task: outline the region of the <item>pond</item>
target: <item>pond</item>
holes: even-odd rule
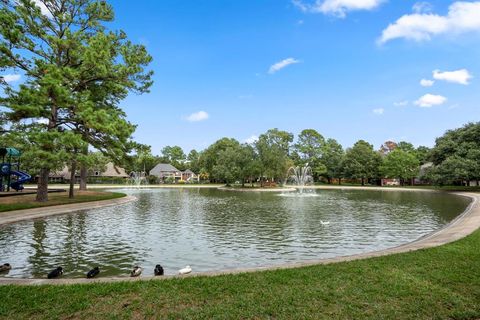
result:
[[[201,188],[195,189],[176,189],[123,190],[135,196],[138,200],[125,205],[85,211],[0,226],[0,263],[10,263],[14,268],[3,277],[44,278],[49,271],[57,266],[62,266],[65,271],[64,277],[84,277],[87,271],[96,266],[100,266],[101,276],[127,276],[135,264],[144,267],[143,275],[153,275],[154,265],[161,264],[167,274],[176,274],[179,269],[189,264],[195,272],[268,266],[369,252],[397,246],[413,241],[444,226],[466,209],[470,200],[464,197],[438,192],[378,191],[352,190],[318,190],[306,195],[253,192],[235,192]]]

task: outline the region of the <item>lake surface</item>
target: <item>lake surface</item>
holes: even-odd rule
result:
[[[9,262],[14,268],[3,277],[44,278],[49,271],[57,266],[63,266],[66,277],[84,277],[87,271],[96,265],[100,267],[102,276],[127,276],[132,267],[138,264],[144,268],[143,275],[152,275],[155,264],[162,264],[167,274],[176,274],[178,269],[190,264],[194,272],[266,266],[375,251],[411,242],[440,228],[464,211],[470,201],[466,198],[443,193],[427,192],[343,190],[318,190],[304,197],[289,194],[246,192],[234,192],[200,188],[196,189],[160,189],[123,191],[138,197],[137,201],[125,205],[85,211],[31,221],[26,221],[0,227],[0,263]]]

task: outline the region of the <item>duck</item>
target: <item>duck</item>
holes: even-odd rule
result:
[[[159,264],[158,263],[155,267],[154,271],[154,275],[157,276],[162,276],[164,275],[164,271],[163,267]]]
[[[178,271],[180,275],[181,273],[181,275],[184,274],[188,274],[192,272],[192,268],[189,266],[187,266],[183,268]]]
[[[53,270],[49,273],[48,272],[47,278],[50,279],[56,278],[63,274],[63,268],[61,267],[57,267],[57,268]]]
[[[139,266],[135,266],[131,272],[131,274],[130,272],[131,277],[136,277],[140,276],[142,272],[142,268]]]
[[[95,267],[88,272],[86,276],[88,278],[93,278],[99,274],[100,272],[100,270],[98,266],[96,267]]]
[[[331,223],[328,221],[324,221],[320,220],[321,225],[328,225]]]
[[[0,265],[0,272],[5,272],[11,270],[12,267],[11,266],[9,263],[5,263],[2,265]]]

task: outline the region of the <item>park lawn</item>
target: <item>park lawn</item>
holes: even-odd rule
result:
[[[182,319],[392,319],[480,319],[480,230],[471,235],[459,241],[439,247],[406,253],[335,264],[211,277],[190,277],[177,279],[82,285],[42,286],[0,286],[0,319],[130,319],[159,318]]]
[[[36,202],[35,200],[36,194],[30,194],[8,197],[0,197],[0,212],[41,207],[51,206],[76,203],[95,201],[119,198],[124,197],[125,194],[116,192],[94,191],[75,191],[75,197],[72,199],[68,198],[68,192],[49,193],[49,202]]]

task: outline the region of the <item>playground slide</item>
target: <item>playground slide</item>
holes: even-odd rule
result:
[[[27,173],[22,171],[16,171],[12,170],[11,173],[12,175],[16,175],[18,177],[17,181],[11,183],[10,186],[12,188],[16,190],[17,191],[24,190],[23,183],[30,181],[28,180],[31,180],[31,176]]]

